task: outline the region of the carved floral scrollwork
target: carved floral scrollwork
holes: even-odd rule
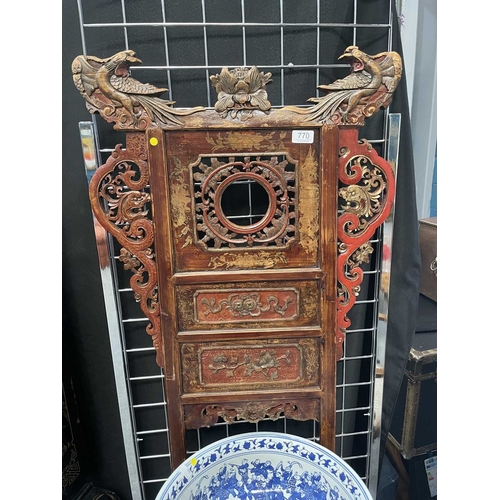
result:
[[[238,404],[198,405],[186,408],[186,428],[197,428],[211,426],[217,423],[220,417],[227,423],[232,423],[238,420],[245,420],[252,423],[258,422],[266,418],[273,420],[277,420],[282,415],[289,419],[300,420],[319,420],[319,402],[316,400],[301,400],[297,401],[259,401],[243,402]]]
[[[337,220],[338,248],[337,272],[338,276],[337,300],[337,360],[342,356],[342,346],[346,330],[350,324],[347,314],[353,306],[358,295],[363,277],[362,264],[369,262],[373,249],[369,241],[377,229],[386,219],[394,203],[395,181],[393,172],[388,162],[379,156],[367,141],[358,141],[358,131],[354,128],[345,128],[340,130],[339,165],[339,196],[344,202],[340,207],[343,211]]]
[[[92,208],[97,220],[123,247],[120,251],[119,259],[123,264],[125,269],[132,271],[133,275],[130,280],[135,299],[150,322],[146,328],[147,333],[151,335],[157,354],[157,363],[163,367],[163,357],[157,289],[157,271],[153,248],[154,240],[153,225],[149,215],[150,195],[145,189],[149,181],[149,173],[143,138],[132,134],[130,148],[124,150],[118,145],[105,164],[100,167],[93,176],[89,185],[89,192]]]
[[[220,312],[224,309],[228,310],[235,317],[259,317],[265,312],[273,311],[279,315],[284,316],[289,304],[294,300],[290,297],[284,297],[284,303],[280,305],[279,298],[273,295],[268,295],[266,299],[266,305],[262,304],[261,294],[257,293],[244,293],[242,294],[232,294],[227,299],[219,300],[217,303],[215,299],[203,298],[200,303],[206,306],[206,310],[203,314],[207,316],[210,314],[216,314]]]
[[[295,239],[295,166],[297,161],[284,154],[283,159],[273,155],[268,161],[260,157],[228,157],[226,162],[216,157],[210,158],[210,165],[205,164],[201,158],[193,165],[194,195],[197,201],[195,207],[198,234],[197,243],[207,250],[226,248],[261,246],[288,247]],[[266,212],[259,221],[246,226],[239,225],[231,220],[224,212],[222,205],[222,197],[226,189],[234,183],[243,181],[257,183],[266,192],[269,204]]]
[[[280,366],[280,360],[283,360],[285,363],[290,364],[290,351],[288,350],[281,356],[276,355],[274,350],[265,350],[260,353],[258,358],[253,358],[246,353],[241,360],[237,358],[229,359],[223,355],[216,356],[213,363],[209,365],[209,369],[214,373],[225,372],[228,377],[232,377],[235,371],[241,367],[245,367],[244,376],[248,377],[254,373],[261,373],[266,379],[273,380],[278,379],[279,375],[277,370]]]

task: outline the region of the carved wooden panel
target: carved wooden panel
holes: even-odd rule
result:
[[[216,404],[208,404],[188,405],[184,406],[186,427],[188,429],[212,426],[221,419],[228,423],[232,423],[238,420],[245,420],[253,423],[258,422],[266,418],[276,420],[283,415],[287,418],[301,421],[310,420],[320,420],[320,399],[299,399],[295,398],[292,400],[274,400],[270,399],[251,401],[245,401],[233,403],[229,402],[220,402]]]
[[[128,67],[142,63],[130,49],[103,59],[93,56],[77,56],[72,64],[73,79],[91,112],[97,112],[116,129],[126,131],[126,149],[119,145],[106,163],[97,170],[90,184],[90,199],[97,221],[122,244],[120,260],[132,273],[131,286],[142,310],[150,320],[147,330],[157,351],[157,363],[163,368],[171,444],[171,463],[175,469],[186,457],[184,430],[242,419],[256,422],[264,418],[314,419],[320,422],[321,443],[334,450],[335,441],[336,362],[342,355],[342,346],[349,323],[348,315],[363,283],[362,264],[371,258],[370,239],[389,214],[394,199],[395,179],[389,164],[379,157],[367,141],[358,139],[358,128],[377,110],[388,106],[401,76],[401,57],[392,51],[370,56],[352,45],[340,57],[352,66],[349,76],[318,88],[326,95],[309,99],[311,106],[273,109],[266,90],[273,76],[254,68],[225,68],[210,78],[218,96],[214,109],[176,109],[173,102],[159,97],[167,90],[132,79]]]
[[[181,344],[181,360],[184,393],[190,392],[236,390],[255,390],[279,387],[301,387],[318,385],[321,343],[319,338],[288,339],[223,343],[191,344]]]
[[[318,264],[319,211],[318,132],[314,144],[293,144],[291,130],[260,131],[254,130],[245,131],[213,131],[167,132],[167,162],[174,241],[176,271],[275,268],[314,266]],[[228,190],[249,181],[264,193],[262,197],[267,202],[253,218],[242,223],[234,222],[224,203]],[[297,187],[303,184],[304,188],[301,193]],[[243,250],[236,253],[233,249]]]
[[[230,289],[225,283],[205,285],[190,285],[180,286],[176,288],[179,331],[200,329],[204,330],[244,328],[246,330],[254,328],[275,328],[316,327],[320,327],[320,311],[321,283],[317,280],[309,281],[284,281],[276,282],[268,281],[257,283],[233,283]]]

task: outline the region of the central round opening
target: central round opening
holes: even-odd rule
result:
[[[226,186],[222,194],[220,204],[223,214],[232,224],[243,227],[252,226],[259,223],[267,214],[270,206],[270,199],[267,190],[258,182],[252,179],[241,179],[232,182]]]

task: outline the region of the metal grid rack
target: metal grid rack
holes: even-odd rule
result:
[[[303,105],[316,85],[328,83],[347,74],[348,66],[334,62],[348,45],[359,45],[362,49],[372,53],[391,49],[392,27],[392,9],[390,0],[379,2],[375,17],[367,0],[346,0],[335,2],[324,0],[272,1],[244,0],[110,0],[104,3],[93,0],[75,0],[78,4],[83,55],[106,56],[131,47],[143,61],[143,65],[133,68],[134,76],[142,81],[168,87],[168,99],[177,101],[177,107],[204,105],[210,108],[217,98],[208,77],[220,71],[222,66],[232,67],[252,65],[273,73],[274,86],[269,87],[269,97],[274,106]],[[135,301],[128,282],[130,277],[118,260],[120,248],[116,241],[108,236],[104,248],[112,258],[111,265],[101,269],[127,462],[133,500],[153,500],[170,473],[168,427],[162,372],[155,361],[155,351],[144,329],[147,321]],[[336,451],[367,483],[375,498],[376,494],[378,463],[377,438],[373,428],[380,426],[381,380],[376,368],[383,365],[383,341],[378,319],[389,298],[378,296],[383,265],[381,248],[389,235],[386,222],[385,236],[380,228],[371,242],[374,249],[372,262],[364,267],[365,277],[360,295],[349,315],[352,323],[346,334],[343,358],[338,362]],[[190,454],[218,439],[238,433],[261,430],[286,432],[317,440],[319,433],[316,422],[297,422],[282,418],[277,421],[266,420],[257,424],[242,421],[229,425],[221,422],[210,428],[188,431],[186,437]],[[124,143],[123,135],[94,114],[89,125],[93,132],[98,154],[98,164],[103,164],[117,143]],[[388,110],[371,118],[362,131],[381,156],[387,157],[389,130]]]

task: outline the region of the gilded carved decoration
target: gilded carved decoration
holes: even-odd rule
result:
[[[275,267],[277,263],[282,263],[286,264],[288,262],[284,252],[278,252],[261,251],[254,253],[249,252],[234,254],[236,253],[226,253],[210,258],[209,267],[213,269],[222,268],[228,269],[235,268],[248,268],[249,266],[262,268],[265,269],[271,269]]]
[[[149,182],[149,173],[144,136],[140,134],[132,134],[125,150],[119,144],[103,166],[99,168],[91,179],[89,190],[92,207],[97,221],[122,245],[119,258],[126,270],[132,271],[133,275],[130,280],[135,299],[150,322],[146,328],[147,333],[151,335],[157,354],[157,363],[163,367],[162,340],[160,326],[157,283],[157,271],[153,248],[154,242],[153,225],[150,214],[150,195],[145,189]]]
[[[199,291],[195,293],[195,316],[200,323],[209,322],[218,322],[222,321],[231,322],[254,320],[289,319],[294,319],[297,315],[298,292],[293,289],[286,291],[274,290],[257,292],[252,290],[221,292],[215,293]]]
[[[299,208],[300,215],[299,222],[300,245],[306,253],[313,255],[317,252],[318,247],[319,223],[319,193],[318,170],[318,163],[315,159],[310,146],[306,159],[300,169],[300,176],[299,185],[302,189],[300,197]]]
[[[178,327],[180,331],[213,330],[225,330],[237,328],[251,329],[274,328],[319,327],[320,321],[320,280],[300,280],[298,281],[260,281],[256,283],[246,283],[234,284],[228,289],[228,283],[220,283],[201,286],[196,284],[176,287]],[[211,311],[220,309],[220,313]]]
[[[194,191],[197,234],[196,242],[208,251],[227,248],[265,246],[286,247],[295,242],[295,226],[293,222],[295,218],[295,167],[296,161],[286,154],[265,159],[259,156],[199,158],[195,164],[191,165]],[[268,197],[268,206],[266,211],[247,225],[241,225],[224,211],[223,196],[229,187],[244,182],[257,184],[263,188]]]
[[[249,119],[252,115],[254,110],[259,110],[269,114],[272,105],[267,98],[268,96],[265,90],[266,85],[271,82],[272,74],[260,72],[255,66],[251,68],[237,68],[230,70],[224,66],[221,73],[210,77],[211,82],[217,93],[218,99],[214,106],[215,110],[224,118],[229,114],[230,118],[235,118],[239,115],[242,120]]]
[[[268,387],[270,383],[297,387],[310,386],[318,382],[319,352],[319,339],[309,338],[292,341],[268,341],[264,343],[255,341],[236,345],[208,344],[183,344],[181,349],[182,371],[185,392],[216,391],[229,384],[233,389],[262,388]]]
[[[285,147],[283,140],[286,136],[285,130],[279,133],[271,132],[265,135],[251,131],[240,132],[236,131],[230,135],[222,136],[219,132],[215,138],[206,133],[206,141],[213,146],[211,152],[215,152],[229,148],[242,151],[258,150],[263,151],[284,151]]]
[[[170,176],[170,184],[172,220],[175,238],[183,242],[182,249],[193,243],[193,232],[190,223],[190,218],[192,218],[192,198],[189,189],[183,181],[184,177],[183,172],[184,168],[181,161],[177,158],[173,156],[173,160],[175,167]]]
[[[365,118],[371,116],[381,108],[387,107],[391,103],[393,93],[401,78],[402,72],[402,64],[400,56],[394,52],[384,52],[371,56],[365,53],[355,46],[349,46],[339,58],[348,61],[351,65],[351,72],[347,77],[335,81],[328,85],[319,85],[318,89],[327,92],[327,96],[310,98],[309,102],[317,103],[309,108],[294,108],[294,112],[306,115],[306,120],[337,125],[353,125],[360,126],[364,125]]]
[[[131,50],[125,50],[107,58],[102,59],[97,57],[80,55],[75,58],[72,64],[73,82],[87,102],[87,107],[91,113],[98,112],[107,121],[115,124],[115,129],[130,129],[143,130],[152,125],[165,126],[182,124],[178,117],[190,115],[205,108],[199,107],[181,110],[172,107],[175,101],[162,100],[159,96],[167,92],[168,88],[159,88],[151,84],[138,81],[130,76],[130,66],[142,64],[141,60],[137,58],[135,52]]]
[[[339,196],[344,202],[341,206],[343,212],[338,218],[338,253],[337,268],[338,272],[337,331],[337,360],[342,356],[342,345],[346,330],[350,324],[347,314],[353,306],[359,293],[363,277],[362,264],[369,262],[373,249],[369,241],[373,236],[376,230],[386,219],[391,209],[394,200],[395,186],[394,174],[388,162],[378,156],[369,143],[364,140],[359,141],[357,129],[344,128],[340,132],[339,165]]]
[[[258,357],[252,358],[246,353],[241,359],[237,357],[229,358],[223,355],[219,354],[213,358],[213,362],[207,366],[215,375],[221,372],[225,373],[227,377],[233,377],[235,371],[242,367],[244,368],[244,376],[249,377],[256,373],[262,374],[268,380],[276,380],[280,377],[278,369],[282,364],[280,360],[289,365],[291,364],[290,351],[288,348],[283,355],[277,355],[275,350],[264,350],[259,353]]]
[[[402,73],[401,58],[394,51],[370,55],[351,45],[340,58],[351,64],[349,76],[318,88],[327,95],[309,99],[311,106],[272,108],[265,88],[273,76],[253,68],[224,69],[210,78],[218,97],[214,109],[195,108],[179,109],[160,97],[167,89],[141,83],[130,76],[130,67],[142,63],[130,49],[104,59],[91,56],[77,56],[72,65],[74,83],[86,101],[88,109],[127,133],[126,151],[119,144],[104,165],[97,169],[90,182],[90,199],[97,222],[121,244],[118,260],[132,274],[130,285],[148,321],[147,332],[152,338],[160,367],[171,366],[173,377],[166,379],[170,431],[176,442],[172,449],[173,468],[181,463],[186,451],[181,437],[183,430],[243,419],[253,422],[281,417],[320,421],[322,439],[332,448],[335,441],[335,358],[340,360],[346,331],[350,324],[348,315],[359,294],[365,266],[374,252],[371,241],[378,227],[388,218],[394,199],[396,181],[390,166],[367,141],[358,139],[358,128],[378,110],[389,105]],[[162,273],[160,285],[163,324],[169,327],[161,331],[158,268]],[[240,197],[239,185],[248,187],[248,198]],[[239,207],[233,211],[228,199]],[[240,393],[231,401],[232,391]],[[243,211],[244,202],[252,209]]]
[[[297,420],[319,420],[319,401],[315,399],[309,400],[305,400],[281,401],[258,401],[244,402],[235,404],[203,405],[194,405],[186,407],[186,426],[188,429],[193,428],[208,427],[217,423],[221,419],[228,423],[232,423],[238,420],[244,420],[254,423],[258,422],[266,418],[273,420],[277,420],[282,414],[285,418]]]

